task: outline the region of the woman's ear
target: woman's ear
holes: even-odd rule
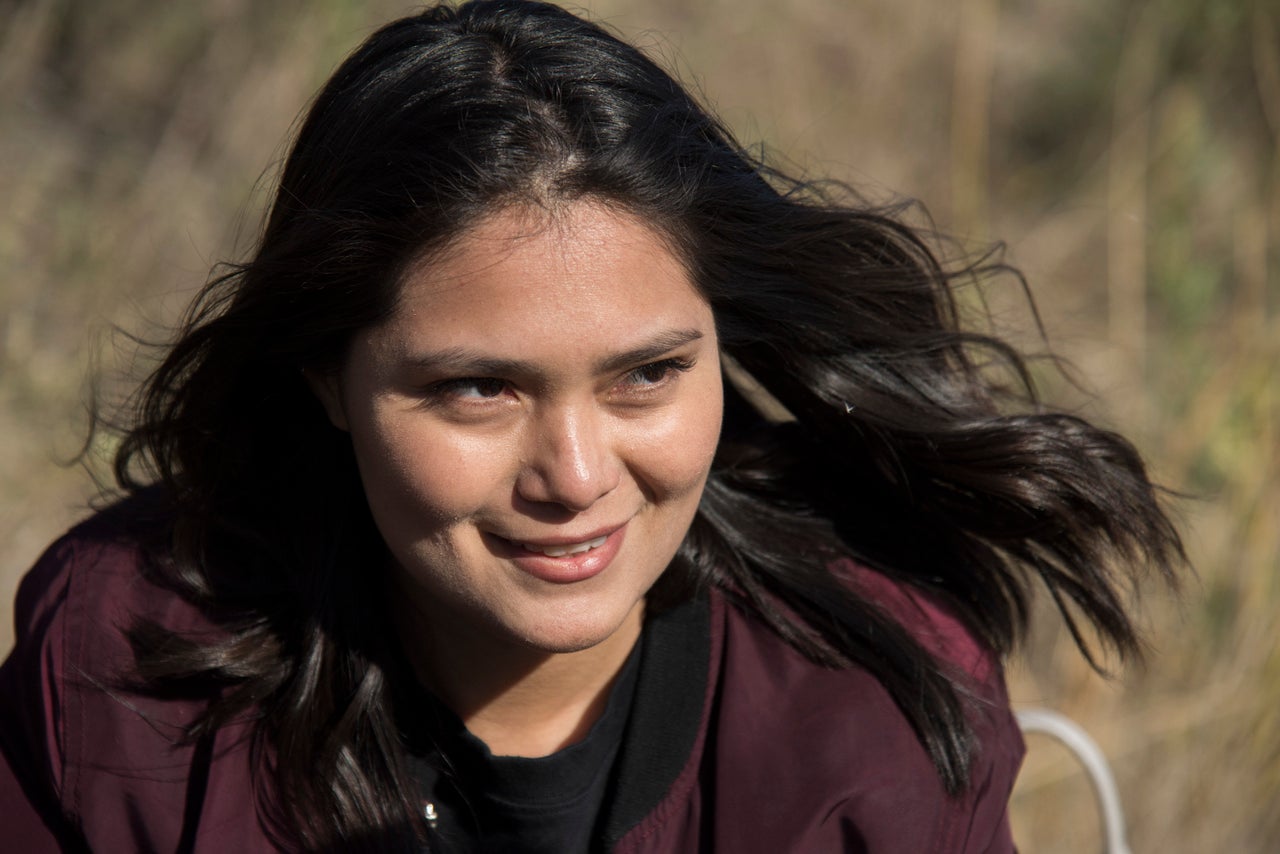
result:
[[[302,374],[308,385],[325,410],[333,426],[344,431],[350,430],[342,398],[340,376],[337,371],[321,372],[304,367]]]

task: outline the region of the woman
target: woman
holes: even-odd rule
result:
[[[1035,402],[1020,357],[1003,342],[958,328],[952,288],[986,269],[945,269],[918,234],[889,214],[831,198],[754,160],[660,68],[612,35],[550,5],[503,0],[432,9],[378,31],[331,78],[301,126],[255,256],[207,285],[144,391],[115,463],[123,498],[53,546],[24,583],[17,605],[19,640],[2,676],[3,805],[22,849],[570,851],[1011,851],[1005,804],[1022,753],[999,668],[1025,622],[1031,578],[1123,654],[1139,646],[1119,592],[1143,563],[1171,575],[1182,548],[1128,442]]]

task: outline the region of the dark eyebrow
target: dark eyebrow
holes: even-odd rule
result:
[[[694,329],[665,331],[642,345],[609,357],[597,365],[597,373],[604,374],[622,370],[659,359],[671,351],[694,341],[700,340],[703,336],[701,331]]]
[[[521,360],[490,357],[462,347],[458,347],[416,354],[405,360],[405,364],[412,367],[443,369],[461,374],[480,376],[508,376],[537,374],[538,370],[533,363]],[[703,338],[703,333],[696,329],[682,329],[662,332],[641,345],[607,357],[595,366],[595,373],[607,374],[659,359],[675,349]]]

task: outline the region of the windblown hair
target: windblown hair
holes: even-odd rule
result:
[[[972,742],[960,685],[893,620],[832,575],[842,555],[948,600],[992,649],[1008,652],[1023,629],[1036,577],[1056,600],[1086,654],[1081,619],[1122,655],[1140,651],[1123,594],[1144,566],[1170,576],[1183,551],[1138,455],[1127,440],[1038,403],[1023,358],[1002,340],[960,328],[955,287],[1005,270],[993,258],[948,265],[898,212],[864,205],[854,194],[795,181],[752,156],[673,79],[634,47],[559,8],[522,0],[479,1],[431,9],[380,29],[341,66],[317,97],[297,136],[255,254],[207,284],[138,400],[138,411],[116,459],[116,479],[129,491],[159,487],[176,512],[172,538],[155,557],[156,576],[217,618],[228,633],[216,642],[174,636],[143,622],[132,629],[138,679],[153,690],[207,692],[217,698],[186,735],[197,743],[239,715],[254,714],[263,790],[282,834],[316,848],[413,849],[415,800],[392,717],[392,649],[384,613],[386,551],[367,509],[348,436],[331,426],[300,372],[338,370],[353,334],[393,313],[403,273],[503,206],[595,199],[628,211],[664,234],[713,309],[729,375],[723,437],[696,520],[652,601],[680,600],[711,584],[723,588],[809,657],[834,666],[860,665],[878,677],[913,725],[949,792],[965,788]],[[751,384],[762,387],[790,416],[765,417]]]

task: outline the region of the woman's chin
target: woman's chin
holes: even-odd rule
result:
[[[557,613],[553,611],[540,615],[539,619],[521,626],[506,626],[507,631],[516,637],[523,646],[549,654],[574,654],[596,649],[619,647],[629,650],[639,636],[644,604],[638,603],[631,611],[619,616],[606,614],[597,609],[592,613]]]

